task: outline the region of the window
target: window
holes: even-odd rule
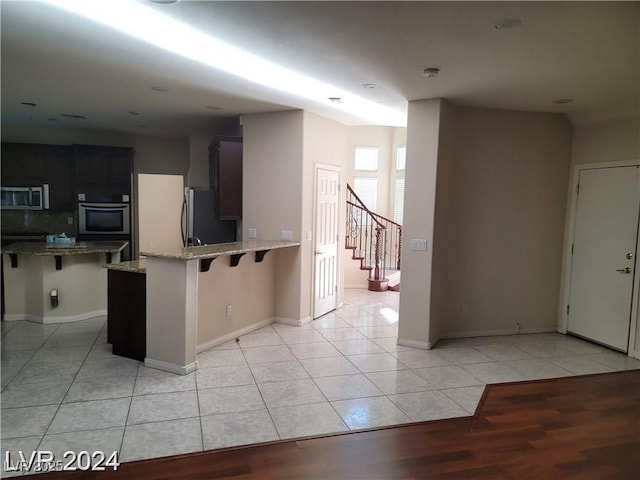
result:
[[[378,147],[367,147],[355,146],[355,154],[354,169],[357,171],[369,171],[374,172],[378,171]]]
[[[396,169],[394,181],[393,212],[393,220],[399,224],[403,224],[404,196],[405,179],[406,159],[406,148],[405,144],[400,146],[396,147]]]
[[[356,194],[368,209],[373,212],[377,212],[378,181],[379,151],[379,147],[363,146],[355,146],[354,169],[356,173],[354,180],[353,187]]]
[[[406,166],[406,146],[399,146],[396,150],[396,170],[405,170]]]
[[[378,181],[377,177],[354,177],[354,184],[353,188],[356,194],[369,210],[376,213],[377,203],[377,185]]]
[[[404,196],[405,177],[395,179],[394,202],[394,221],[400,224],[404,223],[403,222]]]

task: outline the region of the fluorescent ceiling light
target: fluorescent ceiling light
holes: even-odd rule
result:
[[[406,125],[406,116],[404,112],[389,108],[325,83],[275,64],[255,55],[223,42],[138,2],[131,0],[45,0],[46,3],[82,16],[125,33],[171,52],[234,75],[255,83],[308,99],[346,112],[378,124],[402,126]],[[329,101],[330,97],[342,97],[342,103],[336,104]]]

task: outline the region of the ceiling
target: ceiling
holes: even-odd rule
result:
[[[462,105],[531,111],[566,113],[575,125],[638,116],[640,100],[639,2],[241,2],[182,1],[167,5],[140,0],[145,4],[219,39],[285,67],[383,105],[406,112],[407,101],[440,97]],[[373,123],[359,114],[336,109],[330,102],[317,102],[247,81],[169,52],[102,25],[43,3],[1,0],[2,129],[33,127],[122,131],[136,134],[179,136],[208,131],[221,119],[252,113],[302,108],[349,125]],[[420,75],[428,66],[440,68],[440,75],[431,79]],[[505,19],[522,20],[516,28],[494,28]],[[573,103],[553,104],[553,99],[573,98]],[[375,89],[361,87],[373,82]],[[86,117],[72,119],[62,114]]]

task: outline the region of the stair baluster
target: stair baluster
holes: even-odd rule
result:
[[[345,241],[345,247],[352,250],[352,258],[360,261],[360,268],[369,271],[369,290],[378,291],[386,290],[388,286],[387,271],[399,271],[401,263],[402,229],[401,225],[374,212],[370,211],[354,191],[351,186],[347,184],[347,233]]]

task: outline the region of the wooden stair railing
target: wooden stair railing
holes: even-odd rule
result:
[[[360,261],[360,269],[369,271],[368,289],[374,291],[382,291],[388,288],[387,272],[392,271],[399,271],[401,264],[402,230],[401,225],[370,210],[358,196],[350,185],[347,185],[347,233],[345,241],[345,247],[352,250],[352,259]]]

